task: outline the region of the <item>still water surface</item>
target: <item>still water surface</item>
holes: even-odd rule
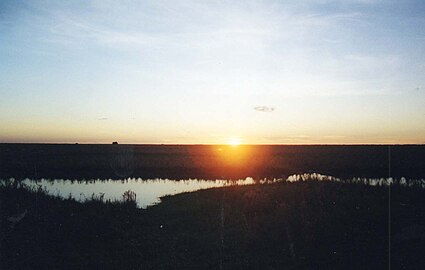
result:
[[[36,180],[26,179],[22,182],[28,187],[33,189],[40,187],[45,190],[51,195],[55,195],[66,198],[70,196],[78,201],[83,201],[94,196],[98,197],[102,195],[104,200],[121,200],[124,192],[130,190],[136,193],[136,201],[139,207],[143,208],[159,203],[161,197],[168,195],[174,195],[179,193],[195,191],[203,189],[233,185],[246,185],[255,184],[254,178],[248,177],[247,178],[234,181],[228,180],[206,180],[194,179],[182,180],[156,179],[144,180],[140,178],[132,178],[121,180],[99,180],[74,180],[54,179],[55,180],[46,179]],[[410,187],[414,186],[422,188],[425,188],[425,179],[408,180],[404,178],[397,179],[389,178],[355,178],[344,180],[331,176],[314,173],[307,173],[303,174],[297,174],[289,176],[285,179],[262,180],[260,183],[271,183],[280,181],[291,182],[305,181],[309,180],[354,183],[366,184],[373,186],[386,186],[396,184],[400,186]]]
[[[72,196],[75,200],[82,201],[92,197],[93,193],[96,197],[104,193],[104,200],[121,200],[124,192],[130,190],[136,193],[136,198],[138,206],[142,208],[159,203],[162,196],[173,195],[180,193],[187,192],[216,187],[221,187],[229,185],[243,185],[254,184],[253,178],[248,178],[235,181],[223,180],[200,180],[196,179],[180,180],[158,179],[144,180],[140,179],[110,180],[75,181],[58,179],[52,180],[48,180],[44,179],[36,181],[27,179],[22,182],[32,189],[38,186],[46,190],[49,194],[64,197]]]

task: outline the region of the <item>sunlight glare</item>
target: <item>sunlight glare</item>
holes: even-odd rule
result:
[[[230,138],[228,142],[228,145],[235,147],[240,145],[241,144],[241,140],[239,138],[233,137],[235,138]]]

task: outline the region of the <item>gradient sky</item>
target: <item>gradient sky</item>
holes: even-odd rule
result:
[[[276,144],[343,143],[425,143],[425,1],[339,0],[259,1],[0,1],[0,142],[54,142],[107,143],[118,141],[122,143],[225,143],[237,137],[244,143]]]

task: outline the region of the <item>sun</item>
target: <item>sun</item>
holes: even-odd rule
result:
[[[232,137],[234,138],[231,138],[229,139],[227,144],[231,146],[236,147],[240,145],[241,143],[241,142],[240,138]]]

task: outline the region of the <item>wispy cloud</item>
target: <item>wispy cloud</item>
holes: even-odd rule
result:
[[[276,109],[274,107],[262,106],[258,106],[254,107],[254,110],[260,112],[272,112]]]
[[[144,6],[136,3],[121,6],[111,2],[95,1],[91,4],[94,12],[77,14],[72,10],[60,10],[45,8],[53,21],[51,28],[51,34],[71,40],[80,41],[84,39],[91,40],[103,45],[112,46],[122,49],[122,45],[134,48],[183,45],[190,48],[195,47],[206,47],[207,49],[235,44],[242,48],[262,44],[280,39],[308,38],[312,32],[345,22],[365,22],[365,14],[358,12],[337,12],[324,14],[317,11],[299,12],[300,7],[296,5],[272,5],[269,9],[267,5],[253,4],[247,6],[237,2],[225,6],[191,1],[168,3],[160,2]],[[156,17],[140,13],[140,9],[150,10]],[[332,37],[328,38],[323,37],[328,40],[334,40]],[[279,8],[275,12],[272,7]],[[53,40],[60,41],[57,39],[49,37]]]

